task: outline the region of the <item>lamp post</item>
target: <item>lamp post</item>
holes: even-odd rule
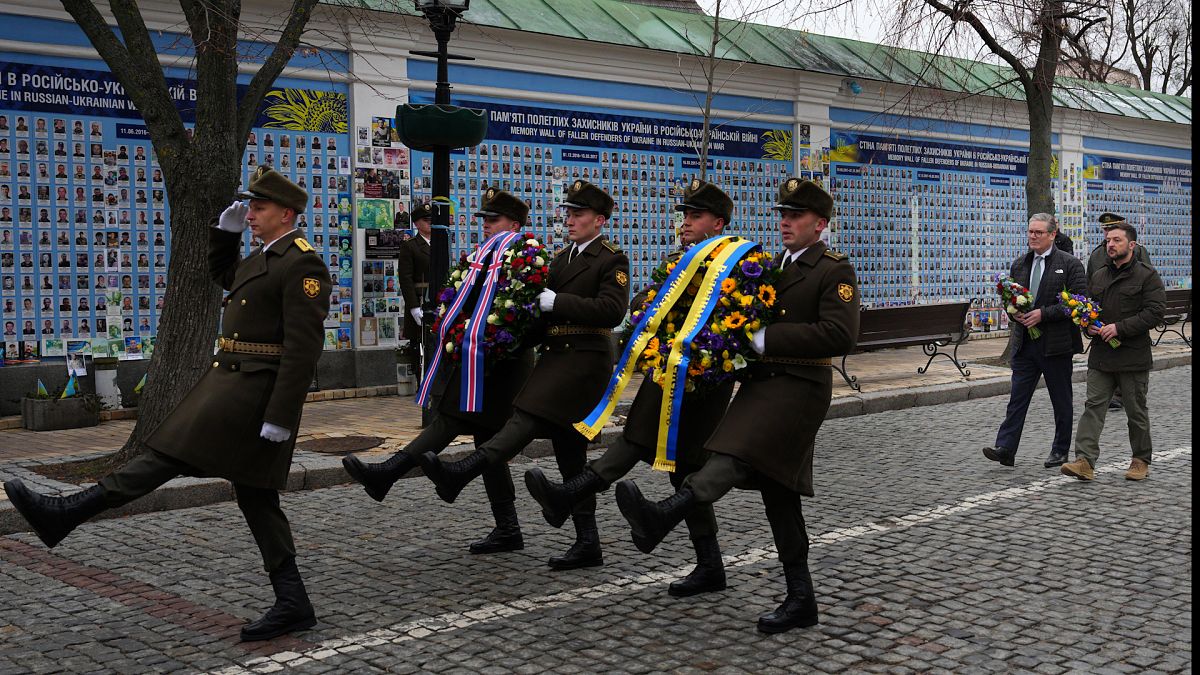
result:
[[[429,293],[423,312],[422,331],[425,356],[422,371],[422,378],[428,375],[429,355],[439,346],[431,329],[430,312],[435,305],[449,270],[449,228],[452,223],[450,195],[450,145],[439,144],[432,147],[433,160],[431,188],[434,199],[431,204],[432,223],[430,253]],[[450,106],[450,86],[448,78],[448,59],[474,60],[470,57],[448,54],[448,44],[459,17],[469,8],[470,0],[414,0],[415,8],[426,16],[437,42],[436,52],[412,50],[411,55],[437,58],[437,76],[434,101],[437,106]],[[432,411],[426,409],[423,413],[423,425],[428,423]]]

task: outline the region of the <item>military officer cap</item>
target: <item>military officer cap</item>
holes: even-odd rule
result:
[[[411,212],[410,217],[410,221],[414,223],[419,220],[433,217],[432,216],[432,212],[429,205],[423,203],[416,206]]]
[[[788,211],[812,211],[827,220],[831,219],[833,215],[833,197],[814,181],[791,178],[782,183],[779,188],[778,203],[773,206],[773,210]]]
[[[248,188],[237,195],[242,199],[259,199],[271,201],[300,213],[306,209],[308,202],[308,195],[307,191],[270,167],[265,165],[259,167],[251,177]]]
[[[693,179],[689,185],[684,191],[683,202],[675,207],[675,211],[698,210],[707,211],[718,217],[723,218],[727,224],[732,220],[733,203],[730,197],[716,185],[699,179]]]
[[[561,205],[571,208],[588,208],[606,217],[611,217],[614,201],[610,195],[600,188],[584,180],[575,180],[567,191],[566,199]]]
[[[1114,213],[1106,212],[1100,215],[1098,219],[1099,222],[1104,229],[1108,229],[1116,225],[1127,222],[1124,217]]]
[[[530,207],[522,200],[509,192],[489,187],[484,193],[480,209],[473,215],[486,217],[491,216],[504,216],[516,221],[521,224],[525,224]]]

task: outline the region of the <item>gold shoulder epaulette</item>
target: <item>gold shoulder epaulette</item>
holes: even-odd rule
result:
[[[297,237],[294,241],[294,245],[302,251],[305,252],[311,252],[315,250],[313,246],[305,239],[302,237]]]
[[[604,247],[608,249],[611,253],[621,253],[621,249],[617,246],[611,241],[606,238],[602,240]]]
[[[843,261],[848,259],[848,255],[844,253],[831,250],[832,249],[826,249],[823,253],[823,255],[831,258],[838,261]]]

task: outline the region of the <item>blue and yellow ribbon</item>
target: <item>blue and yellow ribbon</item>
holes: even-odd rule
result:
[[[658,328],[676,302],[681,298],[710,253],[731,237],[724,236],[710,239],[694,245],[682,256],[661,286],[660,291],[631,332],[625,350],[616,365],[614,373],[600,402],[582,421],[574,423],[573,427],[590,440],[596,437],[613,412],[629,380],[636,368],[639,356],[656,333]]]
[[[673,342],[664,371],[664,377],[654,469],[674,472],[678,429],[678,423],[691,353],[691,342],[707,322],[719,301],[721,284],[744,254],[760,246],[755,242],[735,237],[717,252],[714,260],[709,265],[687,315]]]

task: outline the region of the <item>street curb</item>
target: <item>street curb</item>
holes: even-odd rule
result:
[[[976,380],[891,391],[858,393],[834,399],[825,419],[832,419],[965,401],[1008,394],[1011,378],[1003,376]],[[224,479],[206,478],[177,478],[150,494],[123,507],[102,513],[98,518],[112,518],[152,512],[204,506],[234,499],[232,485]],[[350,482],[338,456],[308,453],[293,462],[285,491],[321,489]],[[25,521],[7,501],[0,505],[0,536],[29,530]],[[1192,365],[1191,353],[1155,357],[1153,371]],[[549,456],[553,453],[549,440],[537,440],[525,448],[520,457],[531,459]],[[623,426],[606,427],[589,446],[589,450],[602,447],[614,439],[623,431]],[[48,480],[19,465],[18,472],[35,476],[39,487],[48,485],[72,493],[78,486]],[[450,460],[462,458],[475,448],[472,443],[449,446],[440,456]],[[1072,379],[1076,382],[1086,381],[1086,364],[1076,364]],[[622,402],[615,410],[616,416],[627,413],[630,402]],[[413,469],[405,478],[422,475],[419,469]],[[25,466],[35,466],[46,462],[30,462]]]

